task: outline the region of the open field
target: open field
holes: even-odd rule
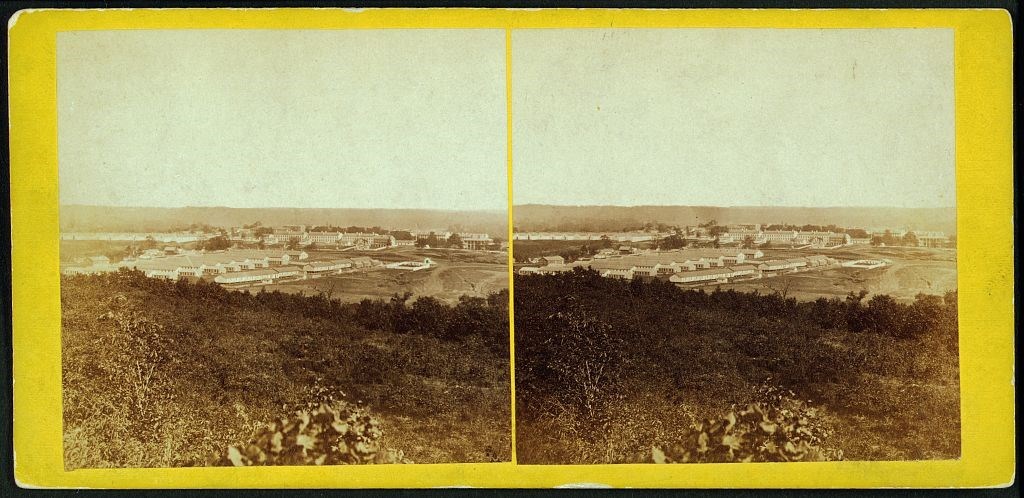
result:
[[[380,251],[315,251],[310,254],[310,259],[351,257],[365,255],[387,262],[430,259],[437,265],[429,269],[416,271],[386,269],[382,268],[359,272],[354,272],[314,279],[285,282],[264,286],[265,290],[314,295],[323,293],[343,302],[357,302],[363,299],[387,298],[395,294],[412,293],[412,298],[430,296],[449,303],[457,302],[460,296],[484,297],[493,292],[508,288],[507,258],[504,254],[436,249],[400,248]]]
[[[749,281],[721,285],[722,290],[733,289],[742,291],[783,292],[788,296],[803,300],[813,300],[819,297],[844,297],[850,292],[868,291],[868,297],[879,294],[886,294],[900,300],[911,301],[920,293],[939,295],[957,288],[956,251],[940,249],[865,246],[861,247],[848,247],[832,250],[813,249],[801,250],[769,249],[765,251],[765,258],[785,258],[811,254],[824,254],[840,260],[871,259],[884,259],[890,261],[890,265],[875,269],[838,268],[817,272],[808,272]]]
[[[110,257],[112,261],[119,260],[128,254],[127,248],[134,245],[136,249],[141,250],[139,242],[123,241],[88,240],[60,240],[60,261],[72,261],[86,257],[104,255]],[[173,246],[187,248],[195,248],[196,242],[183,244],[175,243],[158,243],[157,247]]]
[[[521,240],[513,242],[515,261],[524,262],[531,258],[544,256],[561,255],[570,259],[575,259],[585,254],[584,247],[594,252],[605,247],[600,240],[583,241],[579,240]],[[653,248],[654,244],[650,241],[636,242],[611,241],[606,247],[615,248],[624,245],[641,249]]]

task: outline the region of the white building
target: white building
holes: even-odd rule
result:
[[[227,273],[215,276],[214,281],[219,284],[250,284],[254,283],[271,284],[276,278],[280,278],[276,270],[268,268],[262,268],[260,269],[250,270]]]
[[[341,237],[341,232],[309,232],[308,237],[308,242],[325,245],[336,245]]]
[[[687,284],[713,282],[726,283],[729,278],[733,277],[733,270],[727,268],[718,268],[702,270],[689,271],[676,274],[669,278],[670,282],[682,284]]]

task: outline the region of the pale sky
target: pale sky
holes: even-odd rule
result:
[[[503,30],[423,30],[263,31],[219,30],[62,32],[58,36],[58,98],[60,203],[131,206],[327,207],[376,208],[507,209],[505,38]]]
[[[512,41],[514,202],[572,205],[859,206],[944,207],[955,206],[953,62],[953,33],[943,29],[862,30],[640,29],[516,30]]]

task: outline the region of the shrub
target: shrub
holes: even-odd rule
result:
[[[605,414],[604,410],[608,401],[616,396],[621,386],[621,346],[607,323],[592,318],[572,300],[566,300],[564,310],[547,317],[537,330],[529,330],[531,335],[536,334],[536,339],[524,342],[523,354],[519,357],[522,364],[521,384],[524,392],[555,401],[557,408],[548,408],[550,416],[565,416],[567,411],[590,425],[603,426]]]
[[[169,341],[161,325],[148,319],[132,306],[124,295],[117,295],[109,300],[109,311],[99,317],[101,321],[110,320],[116,324],[118,333],[111,335],[113,355],[99,358],[101,368],[106,371],[109,388],[114,390],[116,397],[124,401],[132,431],[140,439],[155,439],[166,414],[161,409],[174,397],[166,371],[173,359],[168,349]]]
[[[753,403],[740,410],[729,411],[724,417],[694,425],[689,435],[681,440],[665,446],[652,446],[651,459],[654,463],[759,462],[820,461],[842,459],[842,451],[823,450],[820,426],[816,410],[802,406],[795,409],[776,407],[759,403]]]
[[[123,271],[94,275],[61,277],[64,453],[66,468],[191,466],[217,463],[229,445],[249,441],[267,420],[281,424],[278,415],[301,409],[313,414],[323,402],[333,407],[331,393],[318,395],[314,379],[321,377],[343,386],[352,400],[363,399],[382,409],[376,415],[387,424],[396,444],[378,440],[378,446],[404,448],[416,462],[450,462],[463,457],[484,462],[486,444],[498,445],[503,423],[507,427],[508,358],[488,349],[479,333],[451,341],[438,334],[412,329],[405,334],[389,326],[411,308],[399,302],[369,301],[371,312],[379,306],[385,319],[370,330],[358,323],[359,304],[347,304],[320,296],[300,296],[286,293],[228,291],[215,284],[147,278],[141,272]],[[434,426],[467,417],[482,428],[466,437],[437,440]],[[429,322],[432,311],[446,316],[455,306],[421,306],[420,317]],[[507,305],[497,306],[490,298],[482,305],[507,324]],[[507,351],[508,326],[488,333],[504,336]],[[387,460],[392,452],[378,450],[377,460]],[[462,403],[465,392],[481,399]],[[425,435],[413,445],[409,441],[421,432]],[[479,387],[472,390],[461,388],[468,383]],[[242,457],[246,444],[236,447]]]
[[[343,401],[319,402],[316,407],[296,410],[289,415],[281,417],[257,430],[246,446],[229,446],[225,456],[215,463],[222,465],[246,466],[259,465],[328,465],[384,463],[410,463],[401,451],[381,449],[378,442],[382,435],[379,422],[363,406],[353,406]]]
[[[867,299],[868,292],[851,293],[846,299],[820,299],[806,303],[784,295],[722,290],[682,289],[658,280],[619,280],[600,277],[596,272],[579,270],[560,274],[515,276],[517,430],[520,462],[534,463],[591,463],[651,460],[651,444],[659,444],[667,459],[680,458],[668,448],[691,437],[695,449],[700,431],[693,432],[691,415],[698,421],[732,411],[737,420],[727,433],[742,432],[743,438],[770,440],[783,454],[756,454],[752,459],[809,459],[822,452],[827,459],[839,454],[826,449],[802,452],[799,439],[806,431],[841,448],[852,458],[890,459],[916,452],[912,434],[935,433],[925,441],[924,454],[956,458],[959,453],[956,294],[918,297],[914,303],[899,302],[886,296]],[[581,391],[574,385],[572,371],[592,355],[591,343],[611,354],[606,370],[611,377],[594,402],[596,417],[571,407],[585,405],[571,400]],[[758,423],[744,424],[740,412],[750,412],[749,403],[758,403],[778,432],[766,437]],[[925,386],[932,413],[917,414],[905,397],[916,386]],[[767,376],[777,387],[774,401],[769,393],[754,393]],[[827,418],[791,400],[797,396],[829,413]],[[569,323],[592,324],[577,329],[586,339],[571,339]],[[808,437],[810,448],[822,444]],[[788,441],[797,452],[786,454]],[[693,458],[718,458],[691,454]],[[799,424],[804,417],[811,426]]]

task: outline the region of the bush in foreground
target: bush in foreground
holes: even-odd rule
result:
[[[401,451],[380,449],[379,440],[383,434],[378,420],[363,407],[355,406],[343,401],[320,402],[313,408],[299,409],[288,415],[281,417],[258,429],[248,444],[243,446],[230,446],[225,456],[215,463],[222,465],[246,466],[261,465],[331,465],[385,463],[410,463]]]
[[[816,410],[800,404],[792,407],[779,407],[758,403],[753,403],[740,410],[729,411],[724,417],[716,420],[707,420],[692,427],[689,436],[669,445],[652,447],[651,460],[655,463],[696,463],[755,462],[822,461],[842,459],[842,451],[823,448],[826,431],[820,424]]]

